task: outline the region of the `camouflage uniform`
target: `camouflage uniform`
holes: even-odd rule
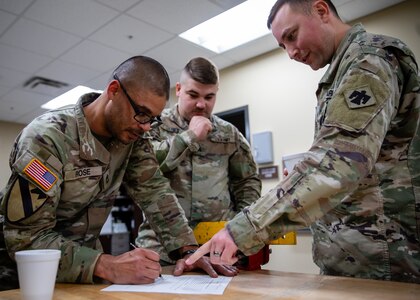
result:
[[[319,84],[315,139],[305,157],[280,184],[228,223],[227,228],[242,251],[248,254],[254,253],[263,246],[265,242],[287,232],[311,225],[314,237],[313,250],[314,260],[324,274],[420,283],[420,133],[419,122],[420,104],[418,71],[414,56],[407,46],[397,39],[366,33],[362,25],[357,24],[349,31],[339,47],[326,73]]]
[[[181,205],[189,222],[190,226],[195,227],[200,221],[214,221],[229,220],[238,212],[260,197],[261,183],[257,173],[256,164],[254,160],[248,143],[238,129],[231,124],[213,115],[211,119],[213,129],[205,141],[195,141],[196,138],[192,131],[188,129],[188,124],[179,114],[177,104],[173,108],[164,110],[161,116],[163,124],[149,132],[153,137],[153,144],[160,167],[165,176],[170,179],[171,186],[175,191]],[[174,262],[169,260],[164,250],[156,238],[156,234],[150,228],[146,221],[139,229],[139,235],[136,241],[138,245],[150,248],[161,253],[161,259],[167,262]]]
[[[12,174],[1,200],[1,213],[4,217],[4,240],[8,251],[1,244],[0,262],[14,265],[13,258],[16,251],[23,249],[46,248],[60,249],[62,253],[57,279],[58,282],[92,283],[95,263],[102,252],[98,238],[102,227],[110,212],[121,184],[125,185],[128,194],[141,208],[151,222],[153,229],[158,233],[169,253],[185,245],[196,245],[196,241],[179,206],[166,178],[161,175],[151,144],[146,138],[126,146],[115,139],[103,144],[92,134],[81,107],[95,100],[98,94],[87,94],[81,98],[76,106],[70,106],[47,113],[37,118],[23,130],[16,140],[10,159]],[[9,279],[1,278],[0,287]],[[33,170],[37,170],[42,176],[37,175]]]

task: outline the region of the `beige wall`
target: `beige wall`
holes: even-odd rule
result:
[[[281,166],[281,156],[306,151],[312,143],[314,118],[316,102],[314,94],[319,80],[323,74],[323,70],[314,72],[307,66],[291,61],[283,51],[279,49],[253,59],[239,65],[221,71],[221,85],[215,112],[219,112],[248,104],[251,134],[268,130],[273,132],[274,164]],[[418,59],[420,57],[420,0],[409,0],[373,15],[359,20],[364,24],[368,31],[401,37],[411,48]],[[264,267],[279,270],[312,273],[317,273],[318,269],[312,262],[310,247],[311,243],[310,233],[299,233],[297,246],[273,246],[269,264]],[[8,163],[8,156],[15,137],[24,126],[5,122],[0,122],[0,186],[4,187],[10,174]],[[278,180],[263,180],[263,193],[275,186]],[[171,104],[176,101],[172,93]]]
[[[0,141],[1,139],[0,146],[0,191],[6,185],[9,177],[11,173],[9,166],[9,155],[13,144],[15,139],[19,132],[23,129],[24,125],[13,123],[0,121]]]

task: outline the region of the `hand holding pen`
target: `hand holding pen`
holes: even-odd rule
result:
[[[135,245],[136,244],[130,243],[131,247],[133,247],[133,249],[141,249]],[[162,273],[159,273],[159,277],[163,280],[163,278],[161,274]],[[152,250],[142,249],[145,250],[150,251]],[[159,259],[157,262],[159,263]]]
[[[159,254],[152,250],[135,247],[138,249],[131,250],[116,256],[103,253],[97,259],[94,270],[94,275],[107,281],[116,284],[146,284],[154,282],[161,272],[161,266],[159,262],[160,258]]]

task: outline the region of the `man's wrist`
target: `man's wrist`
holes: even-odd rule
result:
[[[118,279],[119,274],[118,273],[118,263],[114,255],[102,253],[99,257],[95,265],[93,276],[94,278],[94,282],[106,284],[111,283],[115,283],[115,280]]]
[[[187,250],[181,253],[181,258],[183,258],[188,255],[190,255],[196,252],[198,250],[196,249],[191,249]]]
[[[106,264],[108,260],[107,254],[101,254],[98,258],[96,262],[93,274],[94,276],[102,279],[106,279],[106,271],[107,269]]]
[[[198,142],[197,141],[197,137],[193,131],[191,130],[187,130],[183,132],[180,135],[186,145],[191,152],[196,152],[199,150],[200,146]]]
[[[198,248],[198,246],[186,246],[179,249],[179,254],[180,258],[184,258],[185,256],[193,254]]]

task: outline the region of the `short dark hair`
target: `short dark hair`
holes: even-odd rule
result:
[[[163,65],[151,57],[143,56],[134,56],[121,63],[114,71],[112,75],[113,79],[115,74],[123,83],[127,89],[143,89],[148,90],[159,96],[165,96],[167,101],[169,99],[170,89],[170,80],[167,72]]]
[[[316,0],[277,0],[275,4],[273,6],[268,17],[267,22],[267,26],[270,30],[273,21],[277,13],[283,5],[288,4],[294,9],[295,9],[304,13],[310,15],[312,11],[312,6],[311,8],[312,3]],[[340,19],[338,12],[331,0],[321,0],[326,3],[335,16]]]
[[[181,81],[184,74],[188,75],[190,77],[194,80],[200,83],[205,84],[217,84],[219,81],[219,73],[217,67],[209,60],[205,58],[201,57],[197,57],[190,60],[185,66],[181,75]]]

